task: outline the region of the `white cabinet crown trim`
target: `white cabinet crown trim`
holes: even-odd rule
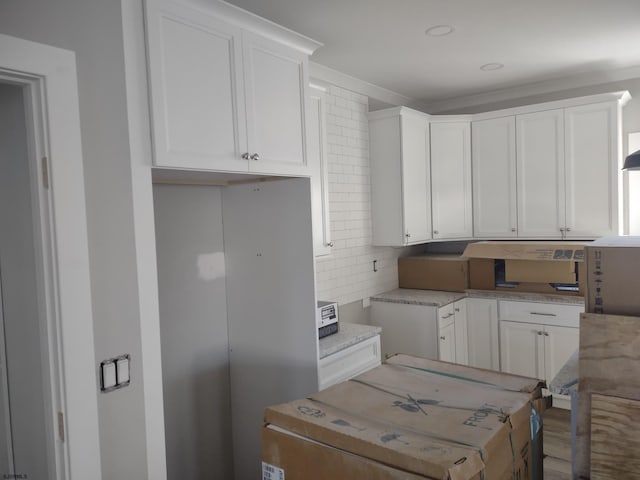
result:
[[[547,110],[565,108],[590,104],[616,101],[623,107],[631,98],[629,91],[619,91],[613,92],[566,99],[549,102],[528,105],[487,112],[472,115],[472,121],[476,121],[508,116],[539,112]]]
[[[245,10],[223,1],[197,0],[184,0],[179,2],[199,10],[205,14],[213,14],[218,18],[236,26],[246,29],[277,42],[298,50],[308,55],[310,55],[323,44],[306,36],[293,31]]]

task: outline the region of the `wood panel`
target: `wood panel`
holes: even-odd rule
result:
[[[604,394],[636,400],[640,400],[640,330],[640,317],[591,314],[582,314],[580,328],[579,392],[576,429],[574,467],[574,478],[590,478],[591,417],[591,394]]]
[[[640,417],[640,401],[597,394],[593,394],[591,401],[591,480],[640,479],[640,432],[637,428],[637,422]]]

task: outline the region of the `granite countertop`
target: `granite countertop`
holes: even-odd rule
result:
[[[466,297],[468,295],[463,292],[450,292],[429,290],[409,289],[398,288],[394,290],[382,293],[371,297],[372,301],[409,304],[431,306],[441,307]]]
[[[323,338],[319,340],[319,358],[322,359],[330,355],[338,352],[381,333],[381,327],[361,324],[343,322],[339,324],[339,331],[336,333]]]
[[[579,305],[584,305],[584,297],[567,295],[521,292],[511,292],[502,290],[498,291],[488,290],[467,290],[464,292],[449,292],[441,291],[399,288],[370,297],[372,301],[409,304],[441,307],[466,297],[479,298],[493,298],[505,300],[535,301],[549,303],[559,303]]]
[[[532,301],[550,303],[559,303],[579,305],[584,305],[584,297],[580,296],[542,293],[524,292],[513,292],[502,290],[474,290],[470,289],[465,291],[468,297],[477,298],[493,298],[505,300],[511,300]]]

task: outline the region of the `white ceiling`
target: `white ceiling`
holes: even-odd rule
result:
[[[312,56],[311,61],[419,101],[425,104],[569,77],[597,75],[640,65],[640,0],[228,0],[228,2],[324,43]],[[424,33],[428,27],[444,24],[454,26],[454,32],[448,36],[430,37]],[[482,72],[479,66],[493,62],[504,63],[504,69]]]

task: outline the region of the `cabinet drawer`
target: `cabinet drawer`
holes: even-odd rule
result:
[[[579,327],[579,321],[580,313],[584,312],[584,307],[580,305],[574,305],[534,302],[504,301],[499,301],[499,319],[504,320],[571,327]]]
[[[319,361],[319,390],[320,390],[353,377],[370,369],[381,364],[380,341],[380,335],[375,336],[326,357]]]
[[[438,328],[443,329],[449,325],[454,323],[455,317],[454,302],[444,306],[438,309]]]

